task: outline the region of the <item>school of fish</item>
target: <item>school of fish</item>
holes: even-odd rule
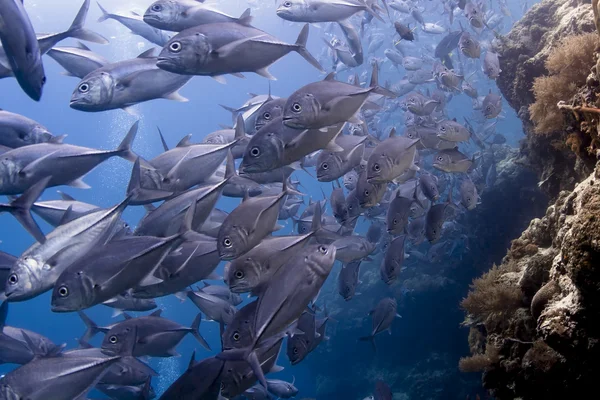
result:
[[[160,132],[164,152],[149,160],[134,151],[138,125],[134,123],[114,150],[100,150],[79,146],[24,115],[0,109],[0,195],[6,196],[0,212],[11,214],[31,235],[35,242],[19,256],[0,252],[0,276],[4,282],[0,312],[0,362],[20,365],[0,379],[0,400],[83,400],[94,387],[113,400],[155,398],[151,380],[157,373],[144,362],[145,357],[177,357],[177,345],[190,333],[206,351],[199,362],[193,354],[187,370],[159,397],[163,400],[270,399],[296,397],[300,391],[293,383],[267,377],[280,369],[277,358],[286,356],[293,366],[301,362],[325,340],[329,315],[318,297],[328,278],[345,301],[372,302],[371,325],[359,339],[376,348],[377,335],[390,330],[399,316],[397,299],[383,295],[380,299],[359,298],[361,269],[376,269],[385,285],[394,285],[401,281],[406,259],[440,258],[468,240],[468,232],[454,220],[479,206],[481,192],[493,186],[497,177],[494,146],[507,141],[494,127],[503,114],[503,100],[496,89],[479,94],[476,82],[493,81],[502,73],[496,43],[512,14],[505,0],[488,5],[476,0],[286,0],[252,6],[269,8],[298,38],[291,44],[253,26],[251,8],[232,16],[201,0],[156,0],[142,14],[109,12],[99,4],[103,20],[115,20],[152,45],[135,59],[108,61],[83,43],[106,44],[108,40],[84,27],[91,0],[84,0],[70,28],[57,34],[36,34],[21,0],[0,0],[0,78],[15,79],[31,100],[40,101],[46,79],[43,54],[51,57],[75,80],[69,107],[82,112],[131,111],[133,105],[156,99],[187,101],[178,91],[196,75],[225,82],[225,77],[252,73],[275,80],[268,67],[292,51],[324,77],[288,93],[252,95],[245,104],[229,107],[234,123],[210,134],[189,135],[171,147]],[[87,329],[78,348],[68,349],[32,331],[5,325],[11,303],[29,300],[50,291],[52,312],[78,312]],[[61,191],[57,200],[38,200],[46,189],[65,186],[89,188],[83,178],[87,173],[114,156],[130,161],[131,175],[124,199],[108,209],[82,202]],[[154,299],[174,295],[197,306],[199,313],[189,317],[190,325],[181,325],[162,316]],[[84,311],[98,305],[114,308],[124,319],[106,326],[97,325]],[[324,198],[312,199],[302,192],[302,183],[292,178],[296,172],[320,185]],[[201,334],[202,321],[216,321],[221,327],[221,343],[209,343]],[[466,99],[474,111],[461,121],[447,112],[447,103]],[[133,227],[121,218],[125,209],[143,205],[148,213]],[[392,392],[387,383],[378,380],[371,399],[392,400]],[[239,205],[228,213],[218,207],[222,196],[239,198]],[[308,50],[309,35],[320,36],[321,53]],[[295,234],[279,235],[280,223],[293,223]],[[87,342],[97,334],[104,334],[100,349]],[[43,233],[33,215],[55,228]],[[365,235],[355,232],[359,219],[369,226]],[[79,40],[72,47],[58,45],[67,37]],[[133,318],[128,312],[152,312]]]

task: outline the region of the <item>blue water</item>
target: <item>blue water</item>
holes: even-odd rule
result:
[[[190,102],[180,103],[164,100],[158,100],[133,107],[140,119],[140,128],[133,149],[147,160],[163,151],[156,128],[160,127],[169,145],[173,146],[184,136],[192,132],[192,140],[198,142],[207,134],[219,128],[219,124],[232,124],[231,115],[218,104],[238,107],[248,99],[248,93],[267,93],[268,80],[253,74],[246,74],[246,80],[227,76],[227,84],[223,85],[208,77],[194,77],[180,92]],[[43,57],[48,79],[41,102],[30,101],[13,79],[0,80],[0,108],[24,115],[41,123],[55,134],[68,134],[68,143],[99,149],[114,149],[138,118],[119,110],[97,113],[83,113],[69,108],[69,99],[79,80],[61,74],[62,68],[49,57]],[[291,381],[294,377],[301,397],[316,397],[316,384],[325,378],[316,374],[313,367],[320,363],[335,365],[335,359],[349,360],[348,354],[330,352],[333,342],[347,341],[355,357],[371,357],[369,345],[356,344],[355,338],[336,337],[335,331],[348,322],[344,317],[350,314],[363,319],[354,336],[364,336],[371,323],[365,311],[375,305],[379,298],[359,297],[348,303],[336,298],[334,306],[342,309],[339,320],[329,330],[330,341],[297,366],[291,367],[283,353],[277,362],[286,369],[272,377]],[[50,292],[31,300],[12,304],[7,324],[32,330],[47,336],[57,343],[66,343],[72,349],[86,328],[76,313],[58,314],[50,312]],[[123,199],[131,171],[131,163],[115,158],[101,165],[84,178],[93,189],[59,188],[77,199],[104,207],[114,205]],[[145,40],[129,33],[127,29],[113,20],[96,23],[101,11],[92,3],[86,27],[109,38],[110,45],[89,44],[89,48],[111,60],[116,61],[134,57],[151,47]],[[36,32],[58,32],[68,27],[81,4],[79,0],[54,0],[50,1],[24,1]],[[273,95],[287,96],[303,85],[322,79],[322,75],[293,52],[276,63],[269,69],[278,80],[271,83]],[[187,336],[178,348],[183,357],[151,360],[151,364],[161,375],[153,380],[158,395],[186,369],[192,350],[197,350],[197,358],[203,358],[211,354],[200,347],[192,336]],[[427,342],[420,342],[414,332],[418,327],[410,326],[410,315],[420,312],[403,303],[398,311],[406,317],[395,322],[393,336],[381,335],[377,345],[402,358],[417,346],[432,346]],[[282,21],[275,14],[273,0],[261,1],[259,10],[253,7],[254,25],[289,43],[294,43],[302,25]],[[0,218],[0,250],[18,255],[32,244],[33,240],[12,217],[3,214]],[[188,327],[199,310],[190,302],[182,302],[171,296],[157,301],[165,316]],[[523,136],[521,123],[505,101],[503,119],[498,122],[497,132],[504,134],[513,147]],[[331,184],[321,184],[303,171],[293,176],[302,182],[304,192],[316,199],[322,198],[321,187],[329,196]],[[110,11],[144,11],[151,1],[102,0],[101,4]],[[460,120],[472,115],[471,100],[460,94],[449,103],[448,114]],[[99,305],[85,312],[101,326],[116,322],[111,316],[113,310]],[[217,323],[202,321],[201,332],[215,350],[219,348],[219,328]],[[308,48],[316,57],[324,46],[321,40],[322,28],[312,26]],[[248,5],[242,1],[219,1],[218,8],[233,15],[239,15]],[[144,215],[143,207],[129,207],[123,215],[132,226]],[[403,76],[388,65],[381,70],[380,81],[396,82]],[[338,265],[322,290],[328,298],[334,298]],[[476,82],[480,95],[485,95],[490,88],[498,93],[494,82],[482,79]],[[441,37],[422,34],[419,46],[434,46]],[[230,212],[240,201],[224,197],[218,207]],[[371,386],[366,380],[364,392],[356,393],[350,398],[362,398],[370,394]],[[43,200],[58,199],[55,188],[44,192]],[[521,16],[520,4],[511,0],[510,5],[514,16]],[[390,118],[383,127],[403,123],[399,115]],[[365,233],[369,225],[361,220],[355,231]],[[15,367],[11,365],[0,365],[0,373],[4,374]],[[391,45],[387,43],[377,51],[376,57],[383,57],[383,50]],[[338,79],[345,81],[350,71],[339,74]],[[49,233],[50,227],[38,219],[44,231]],[[357,72],[371,69],[366,61]],[[91,343],[98,346],[102,335],[98,335]],[[382,294],[392,290],[380,283]],[[392,292],[402,297],[402,290],[397,288]],[[437,19],[425,18],[433,22],[446,18],[438,15]],[[290,223],[281,233],[291,232]],[[68,39],[59,45],[73,45]],[[446,305],[455,312],[458,305]],[[465,333],[461,345],[467,345]]]

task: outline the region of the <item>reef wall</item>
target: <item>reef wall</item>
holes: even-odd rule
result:
[[[591,173],[590,163],[578,157],[564,145],[567,133],[561,130],[540,135],[533,132],[533,125],[530,119],[528,107],[536,100],[531,89],[535,78],[546,74],[545,62],[550,51],[564,38],[571,35],[595,31],[595,26],[590,1],[574,0],[544,0],[531,8],[520,21],[516,23],[508,35],[500,39],[501,44],[499,51],[502,72],[497,80],[497,84],[505,99],[518,114],[523,123],[524,129],[527,136],[520,147],[525,161],[535,171],[544,183],[542,188],[554,198],[560,191],[566,189],[571,190],[575,185]]]
[[[542,219],[534,219],[518,239],[514,240],[502,262],[474,281],[469,294],[461,304],[468,314],[464,324],[470,328],[468,340],[472,356],[461,359],[459,366],[465,372],[483,371],[483,385],[498,399],[580,398],[595,390],[600,369],[600,229],[600,175],[598,129],[600,118],[600,82],[596,66],[592,66],[575,96],[563,100],[554,111],[565,113],[565,126],[553,132],[535,133],[528,109],[535,100],[531,91],[534,79],[546,73],[545,60],[562,39],[571,35],[595,31],[594,14],[589,1],[545,0],[532,8],[503,41],[501,53],[502,74],[497,83],[509,103],[518,111],[527,135],[521,146],[522,159],[538,173],[543,182],[542,189],[554,199]],[[577,145],[567,145],[575,137]]]

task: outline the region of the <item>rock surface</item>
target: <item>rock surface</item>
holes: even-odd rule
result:
[[[504,97],[521,118],[527,138],[522,142],[522,152],[525,162],[533,168],[545,183],[542,188],[553,198],[563,189],[571,190],[576,183],[588,176],[591,171],[588,164],[584,163],[563,145],[566,137],[566,132],[549,132],[545,135],[537,135],[533,133],[533,126],[529,118],[528,108],[535,100],[532,89],[534,79],[547,73],[544,64],[551,49],[563,38],[570,35],[595,31],[590,1],[574,0],[544,0],[531,8],[525,15],[501,41],[499,52],[502,72],[497,80],[497,84]]]
[[[598,123],[600,119],[600,79],[594,66],[586,83],[572,99],[564,99],[567,125],[565,131],[534,134],[527,108],[534,100],[531,90],[534,78],[546,74],[544,63],[550,50],[565,36],[596,31],[590,1],[562,0],[544,0],[530,10],[503,41],[500,52],[502,73],[497,83],[505,97],[522,119],[527,136],[521,147],[521,162],[531,166],[542,179],[542,187],[554,200],[543,218],[532,220],[528,228],[512,244],[501,264],[475,280],[468,297],[462,303],[468,314],[465,324],[470,326],[469,343],[473,357],[461,360],[461,368],[466,371],[483,370],[483,386],[498,399],[580,398],[595,390],[597,376],[600,371],[600,204],[600,167],[598,160]],[[568,145],[575,138],[577,146]]]

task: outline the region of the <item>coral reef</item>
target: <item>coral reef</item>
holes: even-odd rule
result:
[[[484,370],[484,385],[497,399],[510,399],[518,397],[525,399],[541,398],[542,392],[557,398],[574,398],[594,388],[600,365],[600,328],[597,323],[600,312],[600,270],[597,266],[600,258],[600,165],[593,174],[581,183],[571,192],[563,191],[542,219],[534,219],[527,230],[513,244],[502,264],[474,282],[473,290],[463,302],[463,306],[469,313],[468,324],[479,333],[482,325],[485,332],[485,346],[471,346],[474,356],[461,361],[460,368],[466,371]],[[503,300],[495,294],[504,291],[511,293],[521,293],[520,304],[509,309],[481,297],[487,293],[498,301]],[[488,356],[490,346],[497,350],[496,358]],[[490,311],[502,310],[501,318]]]
[[[543,183],[542,187],[553,199],[562,190],[571,190],[579,182],[587,177],[593,168],[594,161],[587,157],[578,156],[572,149],[579,150],[586,141],[576,132],[557,130],[535,135],[529,112],[530,107],[535,101],[532,85],[536,78],[548,75],[545,62],[554,49],[560,46],[561,41],[570,36],[583,34],[595,31],[594,15],[589,1],[573,0],[544,0],[531,8],[506,37],[502,37],[499,49],[501,68],[503,72],[497,80],[497,84],[506,100],[517,112],[522,121],[527,136],[521,146],[523,157],[522,162],[533,168]],[[569,102],[573,92],[565,94],[561,100]],[[587,75],[576,80],[585,82]],[[569,144],[565,143],[570,135]]]

